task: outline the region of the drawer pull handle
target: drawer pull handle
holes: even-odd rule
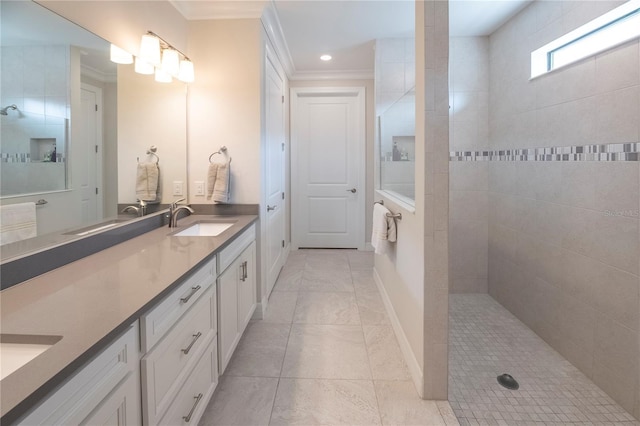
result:
[[[247,277],[246,270],[246,262],[242,262],[240,266],[240,280],[244,282],[245,281]]]
[[[183,418],[187,423],[190,422],[192,416],[197,406],[201,399],[202,399],[203,395],[204,394],[200,393],[198,395],[194,397],[195,401],[194,404],[191,409],[187,416],[183,416]]]
[[[195,286],[197,287],[192,287],[192,289],[191,293],[187,296],[180,299],[181,302],[183,303],[187,303],[194,294],[201,289],[201,286],[199,285]]]
[[[201,337],[202,333],[200,332],[196,333],[198,334],[191,335],[193,336],[193,340],[192,341],[188,346],[187,348],[181,349],[181,350],[185,355],[189,353],[192,347],[199,338]]]
[[[244,263],[244,275],[245,281],[248,277],[248,263],[246,260]]]

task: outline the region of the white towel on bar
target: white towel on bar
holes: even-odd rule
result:
[[[375,203],[373,210],[373,225],[372,230],[371,243],[375,250],[375,254],[385,254],[388,250],[390,242],[396,242],[396,227],[395,220],[392,218],[386,215],[391,213],[385,206],[379,203]]]
[[[159,168],[157,163],[138,163],[137,167],[136,184],[136,197],[142,201],[154,201],[158,200],[159,182]]]
[[[213,188],[213,193],[212,198],[215,203],[228,203],[230,200],[230,161],[224,162],[226,163],[218,164],[215,182]]]
[[[36,206],[34,202],[27,202],[0,206],[0,245],[6,244],[38,236],[37,235]]]
[[[207,200],[211,199],[213,193],[218,171],[219,165],[218,163],[210,163],[209,165],[207,177]]]

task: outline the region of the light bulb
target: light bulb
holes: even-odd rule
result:
[[[179,55],[177,51],[173,49],[164,49],[162,53],[162,67],[164,71],[171,75],[176,76],[178,75],[180,66],[180,62]]]
[[[135,72],[141,74],[149,75],[154,74],[155,68],[154,70],[154,66],[150,64],[145,62],[138,57],[136,57],[135,60]]]
[[[133,55],[113,44],[111,44],[110,49],[110,60],[115,63],[120,64],[129,64],[133,63]]]
[[[139,55],[142,60],[146,62],[155,66],[160,66],[161,62],[160,41],[158,38],[150,34],[146,34],[142,36]]]
[[[165,83],[170,83],[172,82],[172,78],[170,74],[166,73],[163,69],[159,68],[155,68],[155,80],[156,82]]]
[[[186,83],[190,83],[194,81],[194,68],[193,63],[189,60],[185,59],[180,62],[180,68],[178,76],[179,80]]]

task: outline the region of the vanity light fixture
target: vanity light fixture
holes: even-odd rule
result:
[[[133,63],[133,55],[113,44],[110,44],[110,60],[115,63],[120,64],[129,64]]]
[[[170,82],[173,76],[183,82],[189,83],[194,81],[194,69],[192,61],[186,55],[163,39],[152,31],[147,31],[147,34],[143,35],[140,48],[140,61],[152,65],[155,69],[155,79],[159,82]],[[141,63],[140,68],[144,67]]]
[[[324,54],[320,56],[320,59],[323,61],[330,61],[332,58],[332,56],[327,54]]]
[[[154,74],[155,70],[154,66],[150,64],[145,62],[138,57],[136,57],[135,60],[135,72],[141,74],[147,75],[151,75]]]

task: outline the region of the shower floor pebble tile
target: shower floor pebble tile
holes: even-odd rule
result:
[[[590,380],[497,302],[488,295],[480,294],[451,294],[450,298],[449,373],[449,402],[461,425],[640,425],[633,417],[618,405]],[[504,373],[510,373],[520,384],[519,390],[514,391],[501,387],[497,382],[497,376]]]

